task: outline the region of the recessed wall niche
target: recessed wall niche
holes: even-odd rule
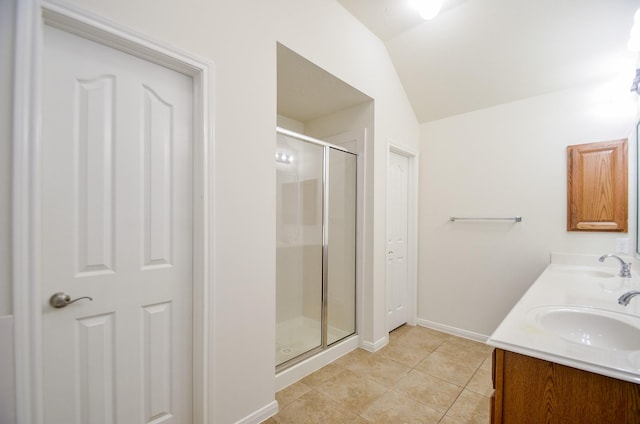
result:
[[[374,239],[363,223],[373,221],[367,211],[372,210],[373,196],[365,196],[365,186],[373,193],[373,152],[374,103],[371,98],[281,44],[277,44],[277,123],[274,165],[276,170],[276,381],[286,381],[288,368],[305,360],[306,368],[320,366],[337,344],[357,345],[358,321],[355,312],[364,310],[356,288],[366,286],[366,276],[371,274],[371,250],[363,247],[363,240]],[[325,63],[341,70],[351,65],[329,55]],[[368,321],[362,313],[362,322]]]
[[[365,128],[372,129],[374,116],[373,99],[280,43],[277,44],[277,126],[317,138],[322,139],[357,129]]]

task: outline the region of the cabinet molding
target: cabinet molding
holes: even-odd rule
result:
[[[594,231],[627,232],[628,220],[628,176],[627,139],[567,146],[567,231]]]

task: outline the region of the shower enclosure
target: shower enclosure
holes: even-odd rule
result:
[[[356,332],[356,185],[356,155],[336,146],[286,130],[277,129],[276,167],[277,171],[276,278],[276,371],[282,370],[321,351]]]

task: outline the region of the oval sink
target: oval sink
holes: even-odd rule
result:
[[[570,342],[610,350],[640,350],[640,318],[630,317],[626,315],[605,311],[587,308],[571,307],[554,307],[536,308],[535,313],[535,320],[542,328]]]

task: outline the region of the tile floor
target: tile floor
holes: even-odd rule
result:
[[[379,423],[399,424],[438,423],[442,424],[489,423],[489,399],[493,392],[491,380],[491,356],[492,348],[483,344],[420,327],[403,326],[391,333],[389,345],[374,354],[359,348],[276,394],[280,409],[278,414],[263,423],[268,424],[356,424]]]

